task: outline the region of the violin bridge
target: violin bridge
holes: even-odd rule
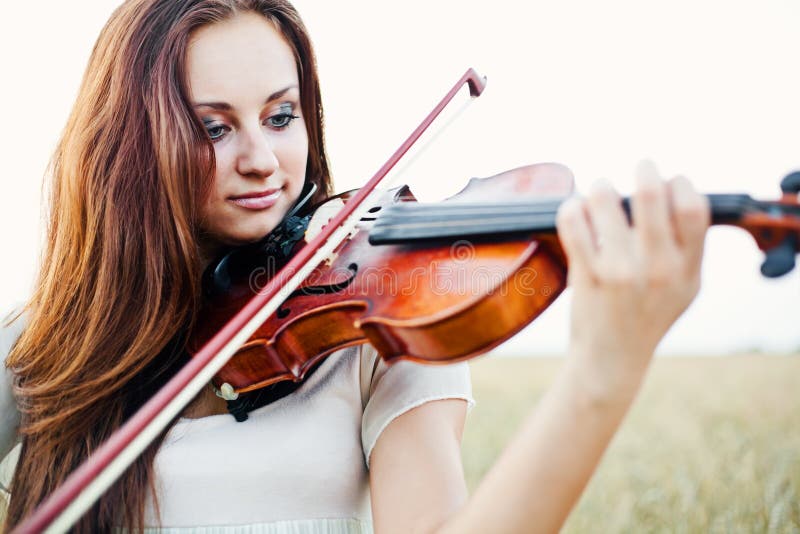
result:
[[[313,240],[339,211],[344,207],[344,202],[341,198],[335,197],[330,200],[318,208],[314,213],[308,225],[305,236],[305,241],[309,242]],[[341,247],[341,244],[337,249],[332,252],[320,265],[330,266],[338,256],[338,251]],[[357,228],[353,228],[343,242],[343,244],[350,240],[357,231]]]

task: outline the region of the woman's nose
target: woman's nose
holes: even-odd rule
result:
[[[251,128],[253,129],[240,130],[240,151],[237,160],[237,170],[243,176],[266,177],[275,172],[279,168],[279,163],[278,159],[268,135],[260,128]]]

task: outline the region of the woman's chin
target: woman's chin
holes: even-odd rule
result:
[[[215,230],[211,229],[207,230],[206,239],[204,246],[207,250],[216,251],[232,247],[236,247],[245,245],[259,241],[269,234],[276,226],[277,224],[268,223],[260,221],[256,224],[250,224],[246,225],[240,224],[232,224],[227,228],[236,227],[236,232]]]
[[[238,246],[256,242],[262,239],[270,233],[275,227],[275,225],[265,225],[242,231],[240,231],[233,235],[229,236],[228,243],[233,246]]]

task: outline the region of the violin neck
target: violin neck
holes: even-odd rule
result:
[[[370,231],[369,241],[373,244],[396,244],[417,241],[429,241],[445,239],[462,239],[487,237],[505,234],[534,233],[554,233],[556,229],[555,221],[557,211],[563,198],[533,202],[527,201],[488,204],[456,202],[445,202],[433,204],[402,202],[386,207]],[[708,194],[712,215],[712,224],[735,224],[756,202],[747,194]],[[630,199],[625,197],[622,201],[623,209],[630,219]]]

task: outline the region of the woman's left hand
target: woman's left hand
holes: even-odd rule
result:
[[[697,193],[685,177],[677,177],[667,182],[661,179],[652,163],[644,162],[637,171],[637,188],[632,198],[630,225],[621,207],[621,198],[607,182],[597,183],[586,199],[573,198],[567,201],[559,212],[557,221],[559,237],[569,260],[569,284],[573,289],[570,343],[570,356],[580,360],[579,367],[588,365],[594,381],[606,379],[614,383],[629,375],[633,382],[638,382],[660,340],[697,294],[700,284],[700,271],[704,239],[711,218],[707,198]]]

